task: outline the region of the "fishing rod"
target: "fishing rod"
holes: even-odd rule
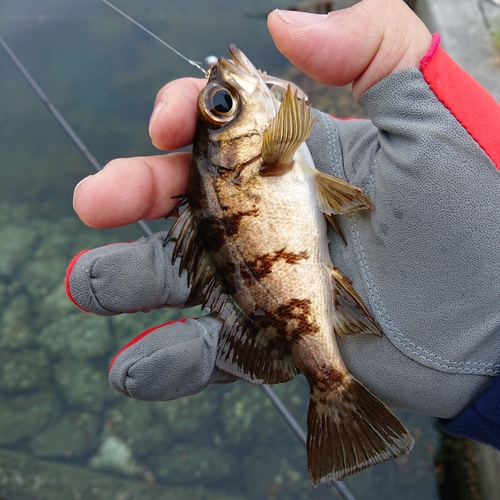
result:
[[[103,167],[98,162],[73,129],[49,99],[45,93],[17,57],[0,35],[0,44],[7,54],[52,115],[84,156],[97,172],[101,171]],[[153,232],[145,222],[141,220],[136,222],[146,236],[152,236]]]
[[[49,111],[87,160],[98,173],[104,168],[97,161],[86,146],[39,85],[5,41],[0,34],[0,44],[19,71]],[[273,389],[268,385],[260,385],[261,388],[301,442],[306,446],[306,433]],[[159,41],[168,48],[176,53],[190,64],[199,69],[205,74],[206,72],[198,63],[187,58],[161,39],[148,30],[139,23],[106,0],[100,0],[104,3],[108,5]],[[339,481],[332,481],[333,485],[345,500],[356,500],[356,498],[351,492],[345,484]],[[154,234],[146,222],[141,220],[136,222],[146,236],[151,236]]]

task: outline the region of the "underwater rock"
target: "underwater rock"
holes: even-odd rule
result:
[[[99,420],[93,415],[88,413],[70,412],[64,415],[58,422],[37,434],[31,439],[31,448],[35,455],[44,457],[63,458],[69,458],[78,457],[96,450],[98,443]]]
[[[271,402],[259,387],[248,384],[235,383],[223,396],[222,410],[221,408],[225,440],[233,446],[245,443],[250,445],[286,442],[293,438],[293,434],[284,422]],[[279,391],[279,395],[303,427],[305,427],[303,422],[306,415],[308,398],[306,389],[304,398],[299,397],[306,387],[305,380],[301,377],[296,377],[296,379],[288,383],[275,386]]]
[[[142,457],[147,455],[156,449],[165,450],[172,440],[172,433],[165,424],[158,419],[154,413],[155,406],[162,403],[154,403],[139,401],[123,397],[120,397],[120,404],[107,411],[105,419],[106,427],[113,434],[120,438],[129,445],[133,452],[134,456]]]
[[[311,487],[304,467],[305,455],[305,450],[301,448],[302,456],[292,465],[288,457],[290,453],[290,447],[274,448],[259,447],[247,456],[244,461],[245,485],[249,498],[259,500],[263,498],[278,498],[282,499],[289,498],[295,500],[311,498]]]
[[[133,458],[132,450],[125,441],[114,435],[111,435],[105,438],[98,451],[98,453],[89,460],[89,466],[96,469],[100,469],[119,473],[130,476],[140,475],[143,469],[137,464]]]
[[[197,446],[190,444],[178,444],[167,450],[162,453],[158,454],[154,460],[154,472],[159,477],[173,484],[196,484],[211,485],[217,483],[231,475],[232,464],[234,460],[231,456],[216,448],[204,446]]]
[[[76,313],[84,315],[68,298],[66,293],[65,284],[61,282],[53,291],[36,303],[36,307],[38,314],[37,321],[37,325],[43,327],[51,323],[56,319],[63,316]]]
[[[22,438],[34,435],[59,415],[59,402],[56,396],[52,392],[46,391],[41,391],[36,393],[27,394],[9,398],[4,397],[0,398],[0,406],[2,410],[0,413],[0,444],[12,444]]]
[[[48,250],[45,254],[37,256],[36,254],[30,258],[22,270],[21,274],[22,282],[32,297],[36,300],[49,294],[58,284],[63,283],[67,264],[67,259],[65,255],[57,252],[57,249],[50,252]]]
[[[180,487],[172,487],[163,484],[159,485],[149,484],[143,481],[119,477],[82,467],[35,459],[23,453],[0,449],[0,499],[13,500],[171,500],[245,500],[242,496],[229,494],[215,489]]]
[[[92,364],[84,361],[68,358],[54,366],[54,373],[55,379],[69,404],[77,408],[89,411],[101,411],[106,403],[117,397],[116,393],[110,388],[105,371],[96,369]]]
[[[48,358],[43,350],[24,350],[17,352],[10,352],[6,351],[0,352],[0,391],[10,391],[23,392],[41,388],[47,385],[50,375],[50,366]]]
[[[28,228],[22,226],[6,225],[0,228],[0,277],[13,277],[18,270],[19,266],[29,260],[32,254],[39,236],[36,232]]]
[[[39,342],[47,348],[51,353],[62,355],[70,355],[79,359],[90,359],[99,357],[109,352],[112,344],[107,318],[86,314],[75,310],[74,313],[65,315],[55,318],[53,322],[43,328],[38,338]]]
[[[168,430],[170,434],[178,439],[186,438],[190,434],[198,430],[203,427],[206,433],[210,426],[211,418],[218,410],[219,403],[217,391],[210,387],[198,394],[181,398],[175,400],[157,403],[154,407],[160,421]]]
[[[0,349],[21,349],[33,345],[36,337],[30,324],[33,315],[30,309],[28,298],[26,295],[18,295],[13,297],[9,303],[2,307],[2,314],[0,318]]]

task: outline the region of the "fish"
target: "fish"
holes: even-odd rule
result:
[[[201,304],[222,321],[215,366],[233,375],[254,384],[275,384],[290,381],[299,373],[305,377],[311,389],[307,420],[307,470],[312,485],[338,480],[410,451],[414,443],[410,433],[393,413],[348,371],[337,346],[336,335],[369,334],[379,338],[383,333],[349,280],[332,263],[328,247],[327,224],[335,224],[335,216],[373,208],[370,200],[359,187],[317,170],[305,141],[310,134],[314,123],[312,112],[299,88],[290,83],[258,70],[237,46],[230,45],[230,58],[220,57],[207,74],[208,82],[197,98],[198,116],[187,193],[181,194],[175,211],[176,219],[165,240],[174,243],[172,262],[180,261],[180,272],[186,272],[190,291],[187,306]]]

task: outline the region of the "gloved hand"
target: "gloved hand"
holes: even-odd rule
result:
[[[362,187],[376,206],[370,215],[348,215],[337,218],[348,243],[346,247],[332,230],[331,252],[333,263],[353,281],[354,286],[385,333],[384,339],[352,335],[337,340],[348,369],[376,395],[391,406],[452,419],[483,390],[500,371],[500,346],[494,339],[500,329],[499,288],[500,208],[498,201],[500,152],[494,132],[500,128],[500,112],[495,101],[448,59],[420,21],[398,0],[365,0],[354,7],[324,17],[299,13],[272,13],[268,25],[279,49],[295,64],[323,83],[338,85],[353,81],[353,92],[373,120],[340,122],[320,113],[308,142],[316,167]],[[172,306],[182,306],[188,295],[186,280],[170,265],[170,246],[162,248],[161,234],[129,244],[110,245],[78,256],[68,271],[68,293],[83,308],[102,315]],[[144,333],[123,349],[115,359],[110,372],[112,386],[137,399],[167,399],[197,392],[211,382],[227,380],[214,366],[219,321],[210,317],[162,326]],[[143,218],[161,217],[173,207],[172,196],[186,191],[189,155],[176,153],[161,157],[116,160],[77,187],[74,207],[83,221],[94,227],[121,225]],[[196,118],[196,96],[205,82],[186,78],[167,85],[159,94],[149,129],[155,145],[162,149],[176,149],[192,142]]]
[[[133,243],[121,243],[79,253],[69,264],[66,279],[66,289],[71,300],[82,309],[100,315],[113,315],[126,312],[148,311],[166,306],[171,307],[183,307],[186,303],[189,293],[185,272],[180,275],[178,261],[172,266],[173,243],[164,244],[167,233],[158,233],[150,237],[144,237]],[[136,399],[153,401],[174,399],[182,396],[195,394],[211,383],[233,381],[234,377],[218,369],[215,365],[220,321],[210,315],[195,320],[191,319],[170,322],[147,330],[127,344],[113,359],[110,369],[110,383],[116,390]]]

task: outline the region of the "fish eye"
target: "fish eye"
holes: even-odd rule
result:
[[[219,89],[214,92],[212,96],[212,102],[213,106],[212,111],[221,115],[225,115],[231,111],[233,106],[233,99],[229,91],[225,89]]]
[[[240,101],[238,93],[233,89],[227,85],[223,85],[218,82],[210,82],[200,94],[198,102],[198,109],[201,116],[210,128],[219,128],[233,121],[239,115],[240,109]]]

